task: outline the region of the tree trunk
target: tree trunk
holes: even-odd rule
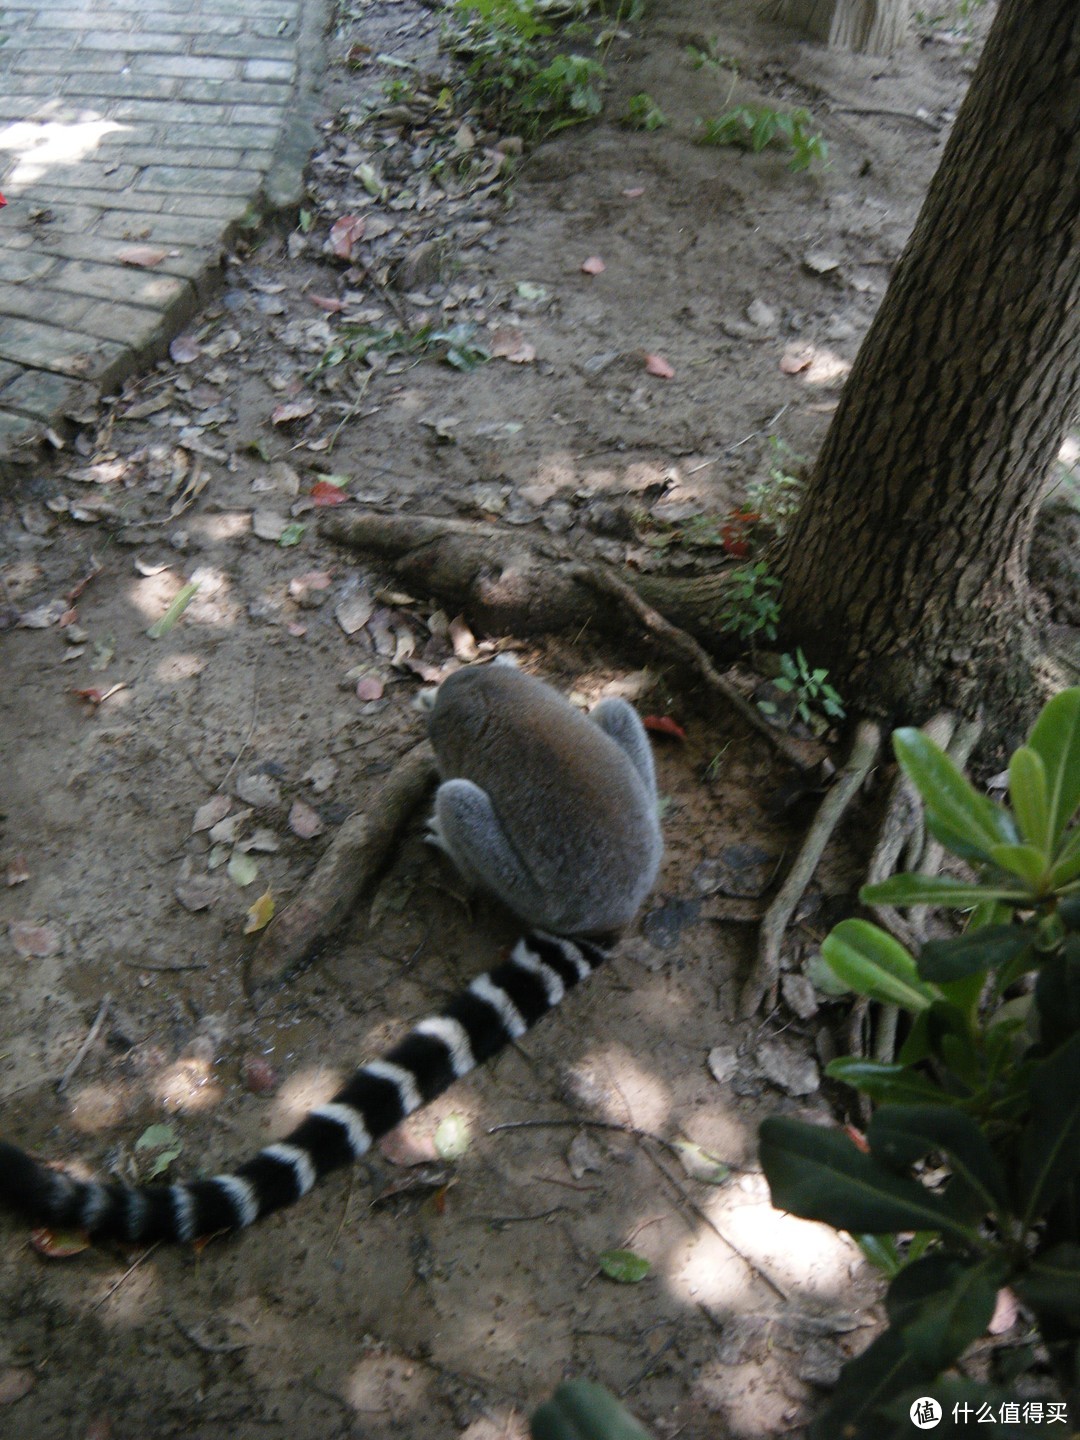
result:
[[[799,31],[811,39],[826,43],[831,47],[871,55],[888,54],[901,47],[907,39],[910,15],[910,0],[778,0],[772,11],[773,18]]]
[[[1080,7],[1075,0],[1004,0],[908,246],[842,393],[804,502],[778,560],[788,635],[803,644],[812,663],[829,667],[846,697],[892,717],[918,717],[940,702],[972,711],[982,700],[1008,705],[1029,681],[1026,573],[1034,520],[1051,466],[1080,397]]]

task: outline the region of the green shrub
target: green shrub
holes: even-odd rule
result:
[[[1008,768],[1008,807],[979,794],[945,754],[917,729],[894,732],[895,755],[924,801],[929,833],[971,868],[972,878],[901,874],[861,892],[867,904],[951,906],[970,915],[963,935],[924,944],[917,959],[885,931],[862,919],[845,920],[826,938],[821,955],[836,977],[859,995],[898,1006],[910,1016],[910,1031],[895,1064],[850,1057],[833,1061],[827,1072],[865,1094],[877,1107],[867,1131],[865,1153],[843,1133],[775,1116],[761,1126],[761,1158],[776,1206],[867,1238],[893,1276],[886,1298],[888,1328],[845,1369],[830,1404],[810,1433],[815,1439],[910,1436],[908,1408],[917,1396],[952,1394],[941,1377],[987,1329],[1000,1287],[1009,1286],[1031,1311],[1065,1393],[1075,1405],[1080,1366],[1080,824],[1080,688],[1050,700]],[[965,1381],[957,1404],[997,1404],[989,1389]],[[944,1185],[927,1185],[914,1174],[930,1156],[948,1172]],[[915,1232],[906,1254],[894,1232]],[[981,1434],[1021,1434],[988,1426]]]

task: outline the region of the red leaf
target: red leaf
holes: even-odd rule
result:
[[[674,377],[675,371],[668,361],[662,355],[651,353],[645,353],[645,370],[650,374],[661,378],[670,379]]]
[[[604,261],[598,256],[591,256],[581,263],[580,268],[582,272],[594,276],[603,273],[606,268]]]
[[[847,1123],[843,1128],[856,1147],[863,1153],[869,1154],[870,1150],[869,1145],[862,1131]]]
[[[89,1237],[84,1230],[58,1230],[42,1227],[32,1230],[30,1237],[30,1244],[39,1254],[51,1259],[61,1259],[70,1258],[88,1249],[90,1245]]]
[[[656,716],[645,716],[642,721],[646,729],[655,733],[665,734],[684,742],[687,738],[686,731],[676,722],[668,716]]]
[[[339,313],[346,309],[346,302],[332,297],[310,294],[307,298],[313,305],[327,313]]]
[[[346,215],[339,218],[333,225],[330,232],[330,245],[333,255],[347,261],[352,259],[354,247],[364,234],[365,228],[365,221],[363,217],[350,215]]]
[[[318,481],[312,487],[310,494],[315,506],[334,506],[346,502],[350,497],[347,492],[337,485],[327,481]]]

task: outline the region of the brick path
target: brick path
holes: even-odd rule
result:
[[[0,186],[9,204],[0,211],[0,474],[33,455],[36,437],[155,359],[213,289],[223,251],[238,228],[267,211],[297,204],[313,131],[313,80],[319,64],[322,0],[4,0],[0,13]],[[135,245],[169,252],[152,267],[136,267],[122,259]]]

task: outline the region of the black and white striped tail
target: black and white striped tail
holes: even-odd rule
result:
[[[0,1202],[42,1225],[86,1230],[91,1236],[137,1241],[167,1240],[181,1242],[248,1226],[264,1215],[299,1200],[329,1171],[354,1161],[405,1118],[524,1033],[560,1002],[567,991],[590,975],[609,953],[595,944],[532,932],[516,944],[509,959],[472,982],[441,1014],[422,1021],[386,1057],[361,1067],[328,1103],[314,1109],[289,1136],[265,1148],[235,1172],[196,1182],[136,1187],[79,1182],[43,1166],[17,1147],[0,1141]]]

